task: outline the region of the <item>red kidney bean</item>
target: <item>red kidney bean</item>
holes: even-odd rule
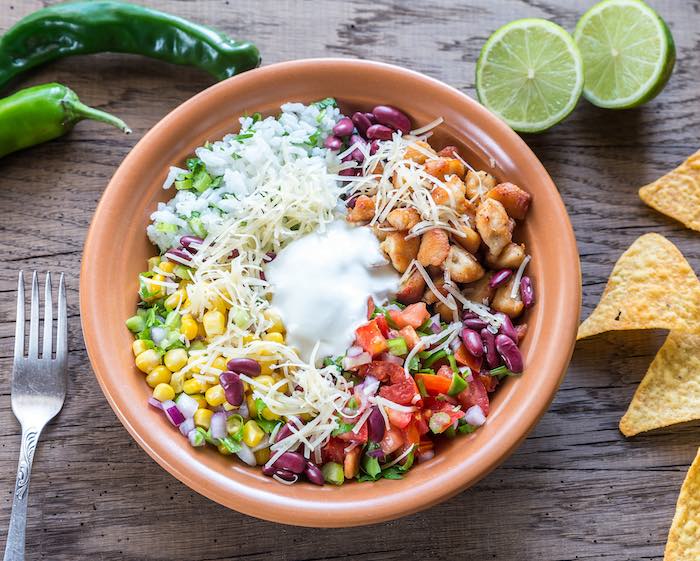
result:
[[[287,423],[281,427],[277,433],[275,440],[275,442],[278,442],[292,435],[293,433],[290,426],[290,423]]]
[[[324,146],[329,149],[333,151],[338,151],[342,147],[343,143],[342,139],[337,136],[328,136],[324,142]]]
[[[221,386],[223,387],[226,399],[229,404],[236,407],[242,405],[244,394],[244,389],[243,384],[238,374],[234,372],[227,371],[220,374],[219,378]]]
[[[486,322],[479,318],[468,318],[463,321],[464,327],[477,331],[479,331],[487,326]]]
[[[395,108],[390,106],[381,105],[375,107],[372,112],[378,123],[382,124],[399,131],[405,134],[409,132],[411,127],[410,119],[402,112]]]
[[[320,469],[311,461],[307,460],[305,469],[304,473],[309,481],[310,482],[316,485],[324,486],[324,478],[322,473]]]
[[[339,173],[340,176],[357,176],[361,174],[362,170],[359,168],[350,168],[342,170]]]
[[[278,469],[288,470],[288,471],[296,474],[300,474],[304,472],[306,467],[306,460],[303,455],[297,452],[285,452],[277,459],[273,465]]]
[[[376,118],[374,114],[370,112],[365,112],[364,114],[367,118],[371,124],[376,124],[377,122]]]
[[[478,314],[474,313],[476,312],[468,311],[464,311],[462,317],[463,320],[475,318],[479,318]]]
[[[500,313],[493,314],[502,321],[501,326],[498,332],[510,338],[517,343],[518,338],[517,333],[510,318],[506,314]]]
[[[516,326],[515,327],[516,333],[517,331],[518,338],[517,342],[520,343],[527,333],[528,327],[527,323],[523,323]]]
[[[288,482],[295,482],[297,479],[297,475],[287,470],[283,469],[277,469],[274,474],[281,479]]]
[[[522,276],[519,289],[521,298],[523,302],[525,308],[531,307],[535,302],[535,298],[534,291],[531,280],[528,276]]]
[[[351,209],[355,207],[359,195],[355,195],[346,201],[346,207]]]
[[[376,153],[379,148],[379,140],[376,139],[371,141],[370,146],[370,154],[373,155]]]
[[[393,130],[386,126],[379,124],[370,126],[367,130],[367,139],[391,140],[393,134]]]
[[[180,238],[180,244],[184,247],[191,251],[196,251],[196,248],[190,247],[193,245],[200,245],[203,243],[203,239],[199,237],[187,235]]]
[[[233,259],[237,258],[240,254],[239,250],[237,249],[233,249],[230,255],[230,259]]]
[[[361,145],[362,145],[366,144],[366,140],[359,135],[355,134],[352,134],[354,135],[351,135],[349,144],[352,145],[356,144]]]
[[[361,136],[366,137],[367,135],[367,131],[373,123],[367,116],[367,115],[361,112],[357,112],[353,114],[351,119],[358,131]]]
[[[496,348],[505,365],[511,372],[518,373],[522,372],[523,368],[523,362],[521,353],[516,343],[509,337],[502,334],[500,334],[495,337]]]
[[[501,269],[493,275],[489,281],[489,288],[496,288],[500,286],[509,280],[513,273],[511,269]]]
[[[484,345],[485,355],[486,362],[489,368],[494,368],[499,365],[499,361],[496,349],[495,340],[495,335],[485,328],[480,331],[480,335]]]
[[[177,248],[173,248],[168,250],[165,254],[166,259],[170,255],[183,260],[190,261],[192,257],[192,253],[189,252],[183,249]]]
[[[350,158],[360,163],[364,162],[365,156],[363,152],[360,148],[356,148],[350,155]],[[357,144],[363,147],[366,143],[365,141],[360,135],[353,134],[350,138],[350,146]]]
[[[267,476],[271,477],[273,475],[277,472],[276,468],[272,466],[263,466],[262,469],[262,473]]]
[[[380,442],[384,437],[386,429],[386,423],[381,413],[378,408],[374,406],[367,420],[368,428],[368,437],[371,442]]]
[[[352,120],[348,117],[344,117],[338,121],[332,130],[334,135],[341,137],[346,137],[351,135],[354,129],[354,124]]]
[[[266,253],[266,262],[270,262],[274,260],[275,259],[277,255],[276,252],[270,251]]]
[[[228,370],[244,374],[253,377],[260,375],[261,371],[261,366],[256,360],[248,358],[233,358],[228,361],[227,366]]]
[[[484,349],[482,339],[476,331],[465,327],[460,331],[460,336],[468,352],[477,358],[483,357]]]

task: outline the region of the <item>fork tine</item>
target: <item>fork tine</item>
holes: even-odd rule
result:
[[[32,276],[32,290],[31,297],[30,320],[30,328],[29,343],[28,358],[37,358],[38,354],[39,332],[39,293],[38,276],[35,270]]]
[[[52,290],[50,272],[47,272],[45,281],[44,318],[43,347],[42,354],[42,358],[47,359],[52,359],[53,318]]]
[[[17,300],[16,319],[15,342],[14,356],[16,361],[24,356],[24,338],[25,316],[25,301],[23,275],[23,271],[20,271],[18,277]]]
[[[57,325],[56,356],[56,360],[64,363],[67,359],[67,320],[66,297],[64,279],[64,275],[61,273],[59,282],[58,299],[58,320]]]

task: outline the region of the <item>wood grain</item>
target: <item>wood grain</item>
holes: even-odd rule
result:
[[[56,80],[72,86],[86,102],[123,117],[135,130],[127,139],[99,124],[83,123],[68,137],[0,160],[1,261],[0,278],[0,484],[0,534],[7,527],[20,433],[10,409],[9,389],[16,275],[19,268],[67,273],[70,320],[70,395],[62,414],[44,433],[37,453],[30,496],[27,559],[59,561],[98,560],[312,560],[475,559],[569,561],[661,559],[680,484],[700,442],[700,426],[677,427],[625,441],[616,426],[638,382],[663,339],[663,332],[614,333],[579,343],[566,378],[548,413],[515,454],[474,488],[430,510],[389,523],[358,529],[312,530],[276,525],[238,514],[193,493],[157,466],[130,438],[107,405],[92,374],[82,341],[78,312],[78,272],[85,233],[102,190],[129,149],[166,113],[211,83],[202,72],[133,57],[107,54],[61,61],[30,73],[16,87]],[[615,259],[639,235],[652,230],[668,236],[700,271],[699,236],[642,205],[635,190],[679,163],[699,146],[700,116],[700,1],[650,0],[671,25],[678,49],[677,69],[663,95],[640,109],[618,112],[602,111],[583,102],[567,121],[546,134],[526,138],[557,183],[574,224],[582,260],[585,316],[595,306]],[[592,3],[561,0],[431,0],[398,2],[390,0],[205,0],[198,2],[163,0],[143,3],[222,28],[233,36],[254,39],[263,53],[264,63],[318,56],[362,57],[399,64],[439,78],[473,96],[474,60],[491,30],[516,17],[547,17],[572,30],[579,14]],[[0,32],[45,3],[36,0],[4,0],[0,12]],[[104,271],[104,291],[109,290],[109,271]],[[121,266],[117,250],[113,267]]]

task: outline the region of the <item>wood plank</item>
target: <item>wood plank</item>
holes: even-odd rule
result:
[[[522,446],[498,469],[473,488],[428,511],[368,528],[312,531],[262,522],[226,509],[196,494],[164,472],[132,441],[104,400],[87,361],[78,318],[78,274],[84,235],[102,190],[129,149],[165,114],[212,82],[204,73],[131,56],[106,54],[61,61],[30,73],[17,87],[57,80],[72,86],[87,103],[122,116],[135,131],[126,138],[95,123],[81,123],[69,137],[3,159],[0,165],[2,232],[0,283],[0,367],[6,376],[0,388],[0,535],[7,527],[19,440],[18,428],[10,410],[9,394],[16,273],[19,268],[65,272],[69,288],[71,394],[59,419],[47,429],[37,453],[29,508],[28,559],[75,560],[304,560],[477,559],[565,561],[661,559],[680,484],[697,448],[699,427],[689,424],[626,441],[616,427],[641,376],[663,340],[663,333],[614,333],[579,343],[565,380],[549,411]],[[643,206],[635,190],[672,167],[698,147],[700,59],[695,56],[700,39],[697,23],[698,1],[651,0],[672,28],[678,49],[677,69],[663,95],[641,109],[619,112],[602,111],[583,102],[566,122],[546,134],[525,137],[558,185],[570,213],[581,253],[584,291],[583,315],[594,308],[617,256],[639,235],[652,230],[670,237],[700,271],[700,247],[695,233]],[[391,0],[252,1],[208,0],[197,2],[154,0],[142,2],[257,41],[266,63],[318,56],[362,57],[394,63],[426,73],[473,95],[474,61],[491,30],[516,17],[546,17],[572,29],[579,14],[594,2],[508,0],[395,2]],[[0,14],[0,32],[49,1],[8,0]]]

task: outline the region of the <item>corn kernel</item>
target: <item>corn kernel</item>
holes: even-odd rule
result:
[[[263,312],[263,316],[268,320],[272,322],[271,326],[267,328],[267,333],[280,333],[284,334],[286,330],[283,323],[281,317],[277,313],[273,311],[268,309]]]
[[[207,337],[212,337],[220,335],[225,332],[226,325],[226,319],[223,313],[217,310],[212,310],[205,313],[202,319],[205,332]]]
[[[213,386],[206,390],[205,395],[206,400],[209,405],[213,407],[219,406],[226,402],[226,399],[223,387],[218,384]]]
[[[243,442],[250,447],[254,447],[258,445],[262,440],[265,435],[264,432],[254,420],[250,420],[245,423],[243,430]]]
[[[268,376],[269,376],[274,373],[274,371],[272,367],[275,363],[275,361],[273,360],[260,360],[259,362],[261,366],[261,374]]]
[[[177,349],[172,349],[166,352],[163,358],[164,363],[167,368],[171,371],[175,372],[181,369],[186,365],[188,360],[188,356],[186,350],[181,348],[175,348]]]
[[[265,341],[277,343],[282,344],[284,343],[284,337],[281,333],[277,332],[271,332],[263,335],[262,338]]]
[[[135,359],[135,363],[138,369],[145,373],[149,373],[157,366],[161,363],[161,356],[156,350],[152,349],[148,349],[139,354]]]
[[[257,465],[263,465],[269,461],[270,457],[270,452],[269,448],[264,448],[254,452],[255,459]]]
[[[225,358],[220,356],[213,361],[211,366],[215,369],[224,371],[227,370],[227,362]]]
[[[271,421],[275,421],[280,419],[280,415],[274,413],[267,407],[265,407],[262,412],[261,415],[264,419]]]
[[[148,270],[151,271],[160,264],[161,260],[159,256],[155,256],[153,257],[152,257],[147,260],[148,266]]]
[[[231,455],[231,453],[226,446],[222,443],[216,446],[219,452],[223,455]]]
[[[232,411],[236,409],[237,409],[237,407],[232,405],[227,401],[226,400],[223,404],[223,409],[226,411]]]
[[[174,399],[175,395],[175,391],[169,384],[165,383],[160,383],[154,388],[153,393],[154,398],[161,402],[170,400]]]
[[[172,386],[176,393],[181,393],[183,390],[183,386],[186,374],[178,372],[172,374],[170,381],[170,385]]]
[[[260,375],[255,378],[255,381],[262,386],[267,389],[274,385],[275,381],[273,377],[269,375]]]
[[[257,408],[255,401],[255,400],[250,393],[246,398],[246,402],[250,416],[254,417],[258,415]]]
[[[191,378],[183,383],[183,391],[189,395],[199,393],[203,391],[203,389],[200,383],[197,379]]]
[[[196,338],[198,334],[198,325],[195,319],[189,314],[184,314],[181,319],[180,331],[188,340],[192,340]]]
[[[189,396],[197,401],[199,407],[203,409],[205,409],[209,406],[206,400],[204,395],[200,393],[196,394],[193,394]]]
[[[250,343],[259,339],[256,335],[252,334],[247,334],[242,337],[242,341],[244,345],[250,344]]]
[[[192,365],[200,360],[199,357],[194,356],[190,356],[188,359],[188,365]],[[192,373],[199,373],[200,371],[200,367],[198,366],[191,366],[189,370],[191,374]]]
[[[164,304],[166,310],[170,311],[175,309],[185,300],[186,294],[183,289],[178,289],[170,295],[165,299]]]
[[[173,273],[174,268],[176,264],[170,261],[161,261],[161,262],[158,266],[161,270],[167,273]]]
[[[194,419],[195,425],[203,428],[207,430],[210,426],[211,419],[213,415],[213,411],[208,409],[198,408],[194,415]]]
[[[143,352],[149,349],[151,345],[150,345],[148,341],[137,339],[132,344],[132,350],[135,356],[139,355]]]
[[[165,366],[161,365],[154,368],[146,377],[146,382],[150,387],[155,388],[160,384],[168,384],[171,379],[171,371]]]
[[[216,297],[211,303],[210,310],[215,310],[220,312],[224,315],[227,315],[228,307],[225,301],[220,297]]]

